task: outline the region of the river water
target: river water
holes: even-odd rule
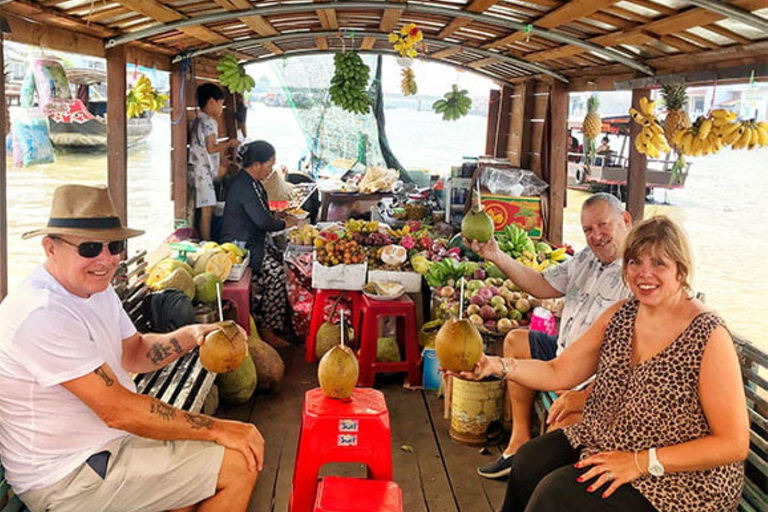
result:
[[[718,154],[694,160],[685,189],[656,194],[659,204],[646,205],[646,216],[664,213],[682,224],[690,237],[695,259],[694,289],[705,293],[707,302],[724,317],[730,328],[768,350],[768,323],[759,319],[764,313],[760,296],[768,285],[768,266],[762,257],[768,250],[768,148],[751,151],[722,151]],[[107,177],[105,154],[59,153],[55,164],[20,169],[12,167],[8,160],[9,278],[12,289],[44,258],[39,239],[21,240],[20,233],[43,225],[47,220],[52,192],[57,185],[66,183],[105,184]],[[420,167],[445,174],[465,156],[484,153],[486,118],[472,115],[454,123],[443,122],[434,113],[395,109],[387,111],[387,129],[392,150],[406,167]],[[173,206],[170,200],[170,123],[168,115],[157,115],[149,141],[130,149],[128,167],[128,218],[130,227],[146,230],[146,234],[131,241],[129,250],[152,249],[173,229]],[[289,109],[254,104],[248,115],[248,134],[250,139],[267,139],[276,146],[278,162],[294,169],[303,152],[304,138]],[[579,223],[580,205],[588,194],[569,190],[564,240],[579,248],[585,244]]]

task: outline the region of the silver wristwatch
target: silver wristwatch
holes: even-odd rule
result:
[[[655,447],[649,449],[649,454],[648,471],[652,476],[656,477],[660,477],[664,475],[665,471],[664,467],[659,460],[657,456],[657,450]]]

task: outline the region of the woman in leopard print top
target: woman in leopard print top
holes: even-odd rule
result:
[[[635,226],[628,236],[623,254],[623,275],[635,298],[610,307],[583,336],[559,356],[550,362],[505,360],[483,356],[473,373],[464,373],[460,376],[474,379],[496,374],[534,389],[553,390],[570,388],[596,373],[595,385],[585,405],[582,423],[541,436],[527,444],[516,454],[502,511],[552,512],[565,510],[667,512],[736,511],[744,480],[743,462],[749,450],[749,425],[738,360],[732,340],[720,317],[691,296],[689,280],[692,269],[688,242],[681,229],[666,217],[654,217]]]

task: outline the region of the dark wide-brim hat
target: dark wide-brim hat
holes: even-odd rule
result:
[[[26,239],[36,236],[53,235],[67,235],[81,237],[98,241],[109,241],[125,239],[142,235],[144,231],[123,227],[114,204],[106,187],[95,187],[79,185],[64,185],[58,187],[54,193],[49,220],[46,227],[24,233],[21,238]]]

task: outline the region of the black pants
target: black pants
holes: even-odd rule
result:
[[[591,481],[580,483],[576,479],[588,469],[576,469],[573,465],[579,460],[579,450],[572,448],[565,435],[560,429],[551,433],[535,438],[523,446],[517,453],[514,458],[502,512],[658,512],[636,489],[627,484],[622,485],[609,498],[603,499],[601,496],[607,485],[591,493],[586,491]]]

